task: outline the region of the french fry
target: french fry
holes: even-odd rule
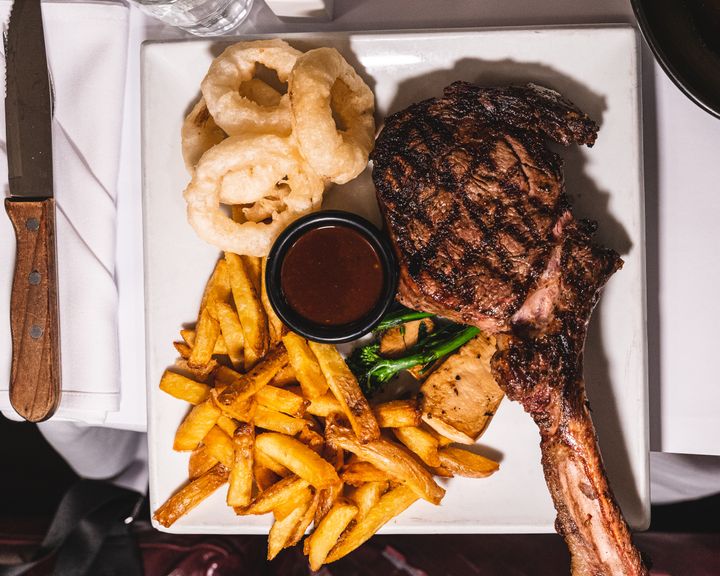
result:
[[[187,346],[191,349],[194,345],[196,334],[195,330],[187,329],[182,329],[180,333]],[[222,334],[219,335],[213,350],[213,355],[227,355],[227,349],[225,341]]]
[[[270,303],[266,287],[266,273],[267,257],[262,258],[261,275],[261,301],[265,310],[268,320],[270,343],[273,345],[279,343],[287,330],[283,323],[276,314]]]
[[[288,363],[288,364],[281,369],[273,378],[270,383],[272,385],[278,387],[284,387],[288,386],[297,382],[297,378],[292,365]]]
[[[238,426],[238,424],[235,420],[224,415],[221,415],[217,421],[217,426],[221,428],[229,437],[232,437],[234,433]]]
[[[232,438],[232,444],[234,448],[234,454],[233,465],[229,477],[229,485],[226,502],[229,506],[238,507],[245,507],[250,504],[252,496],[254,452],[254,428],[252,424],[242,423],[237,428]]]
[[[267,468],[273,472],[278,476],[283,478],[290,475],[291,473],[287,468],[280,464],[263,452],[256,449],[255,452],[255,462]]]
[[[326,417],[333,413],[342,413],[342,408],[339,402],[331,391],[327,393],[310,401],[310,402],[306,409],[309,414],[325,418]]]
[[[243,255],[242,259],[248,274],[252,281],[257,294],[261,295],[261,288],[262,262],[260,257],[255,257]]]
[[[328,390],[328,383],[325,376],[322,371],[315,355],[304,338],[292,332],[288,332],[283,338],[283,342],[288,352],[289,361],[305,396],[311,400],[322,396]]]
[[[256,391],[255,398],[259,405],[293,416],[300,417],[304,415],[308,402],[301,396],[283,388],[279,388],[271,385],[267,385]]]
[[[268,535],[268,550],[267,559],[272,560],[286,545],[294,533],[298,524],[304,516],[312,500],[312,496],[309,490],[306,489],[306,496],[303,502],[297,506],[286,516],[279,520],[276,519],[271,528]]]
[[[339,478],[333,466],[326,461],[309,448],[294,438],[285,435],[272,432],[257,435],[256,442],[257,448],[318,489],[328,487],[333,484],[339,482]]]
[[[342,536],[340,540],[332,549],[326,559],[326,563],[330,563],[344,556],[355,549],[366,541],[391,519],[398,515],[419,498],[409,487],[402,485],[392,489],[383,495],[378,502],[366,515],[363,519],[359,521]]]
[[[329,422],[326,426],[326,439],[332,445],[342,448],[355,454],[362,460],[369,462],[379,469],[387,473],[390,477],[401,481],[418,496],[434,504],[439,504],[446,491],[436,484],[428,470],[421,465],[407,449],[383,438],[363,444],[358,439],[350,430]]]
[[[312,496],[314,495],[312,488],[308,486],[302,491],[295,492],[290,499],[284,501],[277,505],[271,512],[276,520],[281,520],[293,511],[296,507],[304,505],[308,493]]]
[[[204,445],[200,445],[191,453],[188,464],[188,477],[192,480],[202,475],[218,463],[218,460],[212,456]]]
[[[197,325],[195,343],[187,363],[194,368],[201,368],[207,365],[211,361],[214,348],[220,332],[220,326],[217,320],[211,316],[209,309],[206,307],[201,312]]]
[[[369,462],[357,461],[347,465],[340,475],[341,479],[346,483],[352,486],[361,486],[364,484],[374,482],[386,482],[390,479],[387,473],[379,469]]]
[[[272,511],[276,508],[286,502],[291,501],[297,496],[297,493],[305,491],[309,485],[307,481],[297,476],[292,475],[278,481],[264,491],[260,492],[245,512],[246,514],[261,515]],[[260,435],[256,437],[256,442],[262,436]]]
[[[208,397],[211,389],[208,385],[198,382],[179,374],[166,370],[163,375],[160,382],[160,389],[174,397],[195,405],[205,401]]]
[[[280,480],[280,477],[276,475],[273,471],[259,464],[256,459],[253,466],[253,476],[259,491],[261,492],[265,491]],[[240,512],[243,508],[236,508],[235,511],[239,514],[245,512]],[[257,452],[254,453],[257,457]]]
[[[154,512],[154,518],[164,527],[169,527],[187,512],[194,508],[228,480],[229,470],[221,464],[216,464],[215,466],[196,479],[190,482],[172,496]]]
[[[297,436],[297,439],[309,447],[315,452],[321,455],[324,447],[325,447],[325,442],[323,436],[317,432],[310,429],[306,424]],[[324,458],[329,461],[327,457]]]
[[[243,377],[243,374],[235,370],[224,365],[219,365],[214,375],[215,377],[215,384],[216,388],[220,385],[222,385],[224,389]]]
[[[439,477],[448,478],[454,478],[454,473],[448,469],[441,465],[442,466],[431,468],[432,474]]]
[[[295,418],[274,410],[259,404],[256,408],[253,420],[256,427],[293,436],[301,431],[306,425],[306,421],[299,418]]]
[[[418,455],[425,464],[431,467],[440,466],[441,462],[438,452],[438,442],[433,435],[418,427],[408,426],[409,427],[394,428],[393,432],[397,439],[413,452]]]
[[[194,329],[184,328],[180,330],[181,337],[185,343],[191,347],[193,346],[195,339],[195,333]]]
[[[248,400],[233,404],[228,412],[236,414],[236,419],[242,422],[252,422],[254,418],[258,405],[254,398],[249,398]]]
[[[238,255],[226,252],[225,255],[232,293],[236,308],[243,330],[245,345],[244,365],[246,370],[254,366],[260,358],[264,355],[268,348],[268,335],[267,320],[252,279],[244,262]]]
[[[325,442],[322,454],[323,458],[327,461],[333,464],[334,468],[338,471],[345,465],[345,456],[343,450]],[[325,440],[323,437],[323,443]]]
[[[352,491],[349,497],[356,506],[358,510],[356,519],[360,522],[377,503],[382,495],[388,490],[389,482],[385,481],[373,481],[367,482],[359,486]]]
[[[331,487],[318,490],[319,499],[317,508],[315,511],[315,516],[314,521],[316,525],[318,524],[332,507],[337,499],[343,494],[344,483],[341,481],[331,486]]]
[[[362,393],[356,379],[337,350],[334,345],[310,342],[310,347],[316,357],[330,389],[339,402],[345,415],[348,419],[360,442],[368,442],[380,438],[380,429],[373,413],[365,397]]]
[[[304,542],[304,553],[308,555],[311,570],[316,571],[320,569],[331,549],[336,543],[345,529],[358,513],[358,507],[344,499],[339,499],[323,518],[313,532]]]
[[[229,469],[232,468],[234,461],[234,450],[231,437],[226,434],[219,426],[215,425],[210,430],[203,439],[203,443],[206,447],[210,455],[217,459],[221,463]]]
[[[181,354],[187,351],[187,356],[176,360],[174,367],[176,371],[185,372],[191,375],[191,379],[205,384],[210,378],[218,367],[218,363],[215,359],[211,359],[206,365],[200,368],[191,367],[188,363],[188,359],[191,353],[191,349],[187,346],[187,350],[182,350]],[[185,343],[175,342],[175,346],[178,351],[182,348],[186,347]]]
[[[217,389],[211,390],[210,398],[226,417],[243,422],[252,422],[257,408],[257,404],[253,397],[233,402],[227,405],[222,404],[218,401],[218,397],[221,391]]]
[[[284,347],[278,346],[272,350],[255,366],[248,373],[239,375],[232,380],[218,397],[219,404],[223,406],[229,406],[237,402],[243,402],[255,394],[258,390],[267,385],[274,376],[287,362],[287,353]],[[222,374],[229,374],[226,370]],[[227,376],[221,376],[222,379]]]
[[[286,542],[285,547],[293,546],[301,540],[310,525],[313,522],[320,498],[318,489],[316,490],[313,495],[311,502],[307,507],[303,515],[296,525],[294,530],[290,537]]]
[[[219,259],[207,284],[201,302],[200,310],[207,308],[212,317],[217,319],[215,307],[217,302],[228,302],[231,295],[231,291],[228,268],[226,263],[223,259]]]
[[[206,400],[193,408],[180,425],[177,430],[174,440],[173,449],[177,451],[187,451],[194,450],[206,435],[214,426],[221,413],[212,401]]]
[[[176,350],[182,359],[187,360],[190,356],[192,352],[192,347],[188,345],[188,344],[184,342],[179,342],[177,341],[173,343]]]
[[[455,475],[464,477],[481,478],[489,476],[499,469],[499,463],[469,451],[453,447],[446,447],[439,450],[439,455],[442,467]]]
[[[410,400],[395,400],[376,405],[373,410],[379,425],[382,428],[397,428],[411,426],[419,426],[421,423],[421,413],[418,407],[416,399]]]
[[[315,514],[315,524],[317,525],[329,510],[335,502],[343,493],[344,483],[341,481],[327,488],[319,490],[319,502]],[[337,472],[344,466],[344,450],[335,448],[326,443],[324,438],[322,438],[323,443],[322,450],[322,455],[325,460],[332,463]]]
[[[220,326],[221,334],[225,343],[227,354],[235,368],[239,368],[243,366],[244,354],[244,338],[242,326],[238,316],[229,304],[219,301],[216,305],[216,314]]]

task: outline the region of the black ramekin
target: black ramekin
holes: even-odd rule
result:
[[[340,343],[352,341],[370,332],[378,324],[385,313],[394,301],[398,279],[398,271],[393,251],[386,237],[371,223],[358,215],[346,211],[327,210],[313,213],[303,217],[290,224],[279,236],[272,247],[268,256],[266,270],[266,282],[268,298],[277,315],[290,329],[308,339],[319,342],[332,343]],[[380,258],[384,274],[384,284],[382,294],[372,311],[361,319],[345,325],[329,326],[316,324],[301,316],[289,306],[283,295],[280,278],[283,261],[290,247],[303,235],[311,230],[327,226],[343,226],[361,233],[372,245]]]

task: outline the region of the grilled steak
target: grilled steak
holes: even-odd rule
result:
[[[490,331],[507,330],[512,313],[518,310],[545,267],[551,247],[548,242],[554,225],[568,205],[563,189],[560,159],[543,145],[544,135],[566,142],[593,143],[597,125],[553,92],[539,87],[482,89],[466,83],[455,83],[446,89],[444,98],[424,101],[388,118],[375,147],[373,176],[380,202],[401,259],[400,300],[409,307],[434,312]],[[520,119],[515,125],[508,122]]]
[[[593,145],[597,130],[596,124],[558,93],[538,86],[484,88],[461,82],[447,87],[442,98],[423,101],[387,118],[373,153],[373,175],[378,197],[400,263],[401,271],[398,300],[411,308],[433,312],[496,335],[498,348],[490,363],[497,382],[511,400],[519,401],[540,427],[543,469],[558,515],[555,528],[565,537],[572,555],[572,573],[576,576],[647,575],[607,481],[587,405],[583,379],[582,356],[587,325],[602,286],[623,263],[615,252],[592,244],[595,223],[574,220],[564,190],[561,159],[545,147],[545,140]]]

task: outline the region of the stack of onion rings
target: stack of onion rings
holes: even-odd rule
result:
[[[279,39],[239,42],[225,50],[211,65],[201,87],[202,97],[183,123],[183,157],[192,178],[184,193],[188,208],[188,220],[200,237],[221,249],[243,255],[265,256],[279,233],[294,219],[320,207],[325,187],[329,182],[344,183],[355,177],[366,167],[374,136],[374,98],[369,88],[335,49],[324,48],[301,53]],[[288,83],[288,94],[282,94],[256,76],[258,63],[276,71],[279,81]],[[233,218],[223,209],[222,205],[231,205]],[[336,128],[333,111],[343,126]]]

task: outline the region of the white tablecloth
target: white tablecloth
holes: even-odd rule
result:
[[[720,380],[714,361],[720,346],[720,301],[716,294],[720,278],[720,227],[715,223],[720,210],[720,161],[716,160],[720,144],[720,121],[697,108],[669,81],[645,47],[643,61],[647,235],[647,257],[651,446],[656,451],[720,455]],[[445,0],[335,0],[335,19],[328,23],[285,23],[276,18],[261,0],[256,1],[250,16],[238,33],[276,33],[300,31],[557,25],[622,22],[635,23],[628,0],[550,0],[532,3],[521,0]],[[120,329],[123,394],[120,412],[108,416],[108,425],[121,428],[141,429],[145,428],[145,396],[139,112],[139,46],[143,39],[184,38],[184,33],[163,26],[132,9],[124,139],[118,207],[118,251],[117,265],[120,295]]]

